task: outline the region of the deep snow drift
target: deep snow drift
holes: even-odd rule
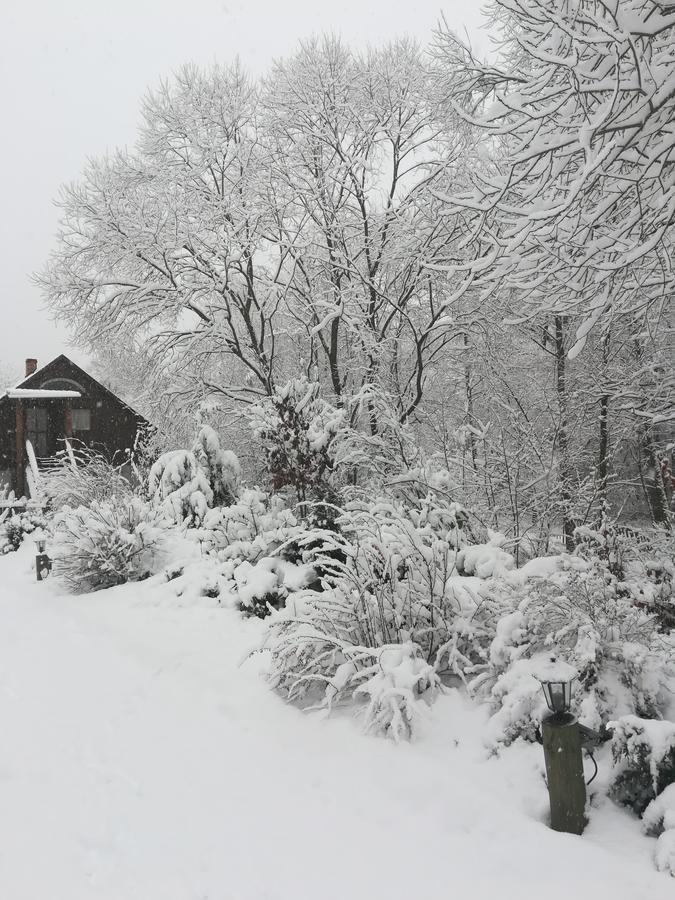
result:
[[[4,900],[300,900],[396,900],[413,896],[491,898],[673,898],[673,879],[653,871],[654,840],[642,836],[639,821],[605,800],[591,808],[591,822],[582,838],[556,834],[546,827],[547,799],[540,747],[520,743],[489,759],[481,738],[485,715],[453,690],[438,700],[415,742],[401,745],[362,735],[351,716],[323,717],[284,705],[258,676],[264,657],[241,663],[258,637],[262,622],[219,607],[214,599],[176,598],[159,578],[78,598],[60,593],[57,582],[34,583],[30,546],[0,559],[0,897]]]

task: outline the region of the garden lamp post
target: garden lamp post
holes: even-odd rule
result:
[[[52,562],[46,551],[47,542],[44,535],[39,535],[34,540],[37,551],[35,562],[36,572],[36,577],[38,581],[42,580],[51,572]]]
[[[540,666],[536,676],[541,684],[550,713],[542,721],[542,735],[551,813],[551,829],[580,835],[585,827],[586,788],[583,769],[581,736],[577,719],[571,712],[572,685],[577,675],[576,669],[564,662],[553,658]]]

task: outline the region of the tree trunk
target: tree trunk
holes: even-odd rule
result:
[[[560,481],[560,490],[559,494],[562,510],[562,526],[564,542],[566,550],[571,553],[574,549],[574,531],[575,525],[571,515],[571,492],[572,470],[569,452],[569,436],[568,405],[566,378],[566,360],[564,327],[565,323],[563,316],[554,316],[555,332],[556,388],[559,411],[558,436],[558,450]]]
[[[609,393],[603,392],[600,397],[598,461],[596,475],[598,494],[602,512],[606,511],[607,503],[607,493],[609,473]],[[603,382],[605,378],[609,352],[609,332],[603,340]]]
[[[653,522],[658,525],[663,525],[670,529],[671,523],[668,500],[666,492],[659,457],[653,440],[653,436],[648,423],[644,421],[639,424],[637,429],[638,441],[638,462],[640,477],[643,489],[650,511]],[[643,368],[642,394],[645,398],[653,388],[648,371]],[[640,340],[636,336],[633,347],[636,359],[642,366],[643,352]]]
[[[472,369],[471,363],[469,360],[469,343],[466,330],[463,335],[464,353],[464,374],[466,398],[465,408],[467,425],[472,429],[474,422],[474,413],[473,392]],[[476,437],[474,431],[468,429],[468,441],[472,467],[475,473],[477,470]]]
[[[645,469],[642,473],[642,480],[645,496],[649,506],[653,522],[658,525],[670,526],[670,518],[667,497],[663,481],[658,455],[654,446],[648,426],[641,426],[639,430],[640,450],[642,458],[645,464]]]

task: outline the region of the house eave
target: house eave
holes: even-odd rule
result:
[[[82,394],[77,391],[60,390],[11,388],[6,390],[2,396],[11,399],[19,400],[26,399],[76,399],[81,398]]]

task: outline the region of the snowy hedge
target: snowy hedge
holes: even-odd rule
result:
[[[486,587],[495,616],[494,634],[485,663],[477,668],[469,686],[472,692],[492,704],[491,738],[497,742],[508,742],[520,736],[533,738],[544,708],[540,685],[533,673],[542,654],[554,652],[571,663],[579,673],[574,700],[575,709],[584,725],[597,729],[616,716],[632,714],[648,718],[667,716],[672,708],[675,685],[675,637],[661,630],[658,615],[639,599],[638,585],[621,582],[612,574],[600,557],[559,556],[533,560],[517,571],[492,580]]]
[[[642,719],[630,714],[612,722],[610,726],[613,732],[612,745],[612,755],[618,767],[611,790],[612,795],[620,802],[642,815],[667,786],[675,783],[675,722]],[[653,832],[658,834],[654,806],[649,818]]]
[[[5,554],[18,550],[26,537],[32,535],[37,531],[46,529],[47,523],[44,515],[40,509],[29,508],[20,512],[11,513],[6,509],[4,519],[0,525],[0,554]]]
[[[508,743],[519,737],[534,739],[545,706],[540,683],[534,675],[540,659],[554,652],[579,672],[574,704],[583,723],[597,730],[615,716],[632,714],[654,719],[669,715],[675,693],[675,638],[661,629],[659,617],[642,602],[644,583],[619,581],[600,555],[561,556],[534,560],[517,571],[500,535],[489,532],[486,543],[472,543],[464,526],[466,516],[460,508],[441,504],[425,497],[413,504],[381,499],[365,505],[351,504],[336,520],[337,530],[310,530],[294,541],[301,562],[314,566],[319,584],[285,595],[285,606],[271,617],[264,645],[271,655],[270,679],[287,698],[330,708],[336,701],[357,699],[364,671],[376,664],[380,648],[410,645],[439,678],[461,680],[472,695],[492,706],[492,716],[487,738],[494,743]]]
[[[640,719],[636,716],[625,716],[610,724],[613,733],[612,744],[612,756],[617,767],[609,795],[641,816],[644,833],[658,838],[654,856],[656,868],[675,876],[675,722]]]
[[[281,497],[268,494],[256,488],[248,488],[243,490],[238,498],[231,505],[207,511],[198,535],[204,541],[206,549],[214,553],[222,560],[244,560],[252,562],[269,555],[279,547],[300,536],[304,529],[294,512],[288,508]]]
[[[67,507],[55,516],[54,571],[75,592],[93,591],[144,578],[156,571],[165,561],[162,551],[166,534],[163,516],[149,504],[138,497],[123,495],[71,509]]]
[[[302,590],[289,596],[285,608],[272,616],[263,646],[271,655],[270,681],[289,699],[315,703],[329,709],[337,702],[369,695],[367,726],[391,732],[397,738],[412,730],[418,696],[433,698],[439,687],[441,673],[459,676],[481,659],[491,635],[484,617],[479,577],[460,575],[460,566],[468,562],[460,508],[410,507],[384,500],[365,506],[353,505],[337,518],[338,531],[310,531],[297,543],[304,562],[313,564],[321,581],[320,589]],[[496,543],[480,549],[483,560],[493,559],[492,572],[512,563]],[[389,665],[396,646],[402,654],[395,667]]]

